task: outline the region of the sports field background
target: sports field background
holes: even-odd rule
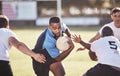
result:
[[[82,74],[86,72],[90,67],[94,66],[97,62],[91,61],[88,55],[88,50],[81,51],[77,52],[76,51],[77,48],[80,47],[80,44],[73,43],[75,44],[75,47],[69,56],[64,60],[63,59],[64,68],[65,66],[66,76],[82,76]],[[10,51],[10,56],[12,68],[13,70],[14,76],[35,76],[34,72],[32,68],[31,58],[29,56],[25,55],[17,50],[16,48],[12,47]],[[17,35],[19,39],[25,43],[32,49],[34,46],[39,35],[46,27],[29,26],[29,25],[27,26],[12,26],[11,28]],[[77,26],[73,27],[74,26],[68,26],[70,29],[72,34],[80,34],[83,40],[88,41],[89,41],[90,38],[94,36],[100,27],[101,26],[88,26],[90,27],[86,26],[85,27],[81,26]],[[53,76],[51,72],[50,71],[50,76]]]

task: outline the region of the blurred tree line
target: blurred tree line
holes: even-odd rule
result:
[[[110,16],[109,15],[110,11],[113,7],[117,7],[118,5],[120,8],[120,0],[61,0],[62,2],[61,1],[62,6],[61,4],[62,8],[62,17],[99,17],[101,20],[101,22],[109,21],[110,20]],[[37,13],[38,17],[45,17],[56,16],[57,14],[57,2],[53,0],[52,1],[46,0],[48,1],[44,0],[46,1],[42,0],[0,0],[0,13],[1,15],[2,6],[2,2],[5,1],[19,1],[17,2],[22,1],[36,1],[37,3]]]
[[[86,16],[98,16],[105,15],[105,16],[109,14],[111,9],[114,7],[119,6],[120,6],[120,0],[60,0],[62,1],[61,5],[62,3],[62,17],[67,17],[71,16],[71,17]],[[57,14],[56,12],[57,8],[56,5],[57,7],[56,1],[49,1],[45,2],[47,1],[42,1],[38,0],[37,2],[38,10],[38,16],[42,17],[47,16],[55,15]]]
[[[120,0],[61,0],[62,2],[61,1],[62,7],[62,15],[63,17],[70,16],[99,16],[102,15],[100,14],[105,15],[109,13],[109,9],[110,11],[113,7],[120,6]],[[56,15],[57,5],[56,1],[52,0],[54,1],[49,0],[51,1],[47,0],[48,1],[44,0],[46,1],[42,0],[0,0],[0,12],[1,14],[2,6],[2,1],[19,1],[17,2],[22,1],[37,1],[38,16],[44,17],[45,16]]]
[[[110,14],[110,10],[114,7],[120,7],[120,0],[60,0],[62,1],[61,5],[62,3],[62,17],[99,17],[101,26],[103,24],[111,21],[110,15],[108,14]],[[56,5],[57,7],[56,1],[40,1],[38,0],[37,2],[38,16],[41,17],[47,17],[57,15],[57,9]]]
[[[110,15],[108,14],[110,14],[110,10],[114,7],[118,7],[116,6],[120,7],[120,0],[60,0],[62,1],[61,3],[62,13],[62,17],[98,17],[100,20],[100,25],[104,25],[102,24],[107,23],[111,21]],[[56,16],[57,14],[57,2],[53,0],[54,1],[51,1],[47,0],[48,1],[41,0],[43,1],[37,0],[37,6],[38,17],[45,17]],[[36,1],[36,0],[32,0],[35,1]]]

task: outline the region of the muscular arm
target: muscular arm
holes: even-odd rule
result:
[[[15,47],[23,53],[32,57],[39,62],[44,63],[45,61],[45,57],[41,54],[37,54],[30,50],[28,47],[26,47],[28,46],[23,43],[19,41],[15,38],[14,37],[10,37],[9,40],[9,44]]]
[[[97,61],[97,57],[94,51],[93,53],[90,48],[91,46],[92,45],[81,40],[80,43],[80,44],[89,50],[89,56],[91,60],[96,61]]]
[[[89,42],[91,43],[96,40],[100,38],[101,36],[99,32],[95,35],[95,36],[90,39]]]
[[[89,50],[89,55],[91,59],[95,61],[97,58],[95,53],[91,51],[90,46],[91,48],[91,44],[89,43],[87,43],[83,41],[82,40],[79,34],[77,37],[77,35],[73,35],[73,40],[74,42],[79,43],[83,46]]]
[[[91,60],[96,61],[98,60],[96,55],[94,51],[93,53],[90,49],[89,52],[89,56]]]
[[[98,60],[96,55],[94,51],[93,53],[90,49],[90,44],[87,44],[82,41],[83,42],[79,43],[89,50],[89,53],[88,51],[90,59],[94,61],[97,61]],[[91,43],[96,40],[100,38],[101,36],[99,32],[92,38],[91,38],[89,42]]]

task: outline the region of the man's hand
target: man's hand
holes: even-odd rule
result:
[[[72,35],[72,38],[74,42],[79,43],[82,41],[80,35],[76,36],[78,35]]]
[[[44,55],[42,54],[38,54],[36,53],[33,58],[37,61],[41,63],[45,63],[46,61],[46,59]]]

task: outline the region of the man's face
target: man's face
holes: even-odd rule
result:
[[[49,27],[55,36],[59,37],[61,33],[61,23],[51,23],[49,26]]]
[[[120,28],[120,12],[115,12],[117,13],[113,13],[111,16],[111,17],[115,24],[115,26]]]

